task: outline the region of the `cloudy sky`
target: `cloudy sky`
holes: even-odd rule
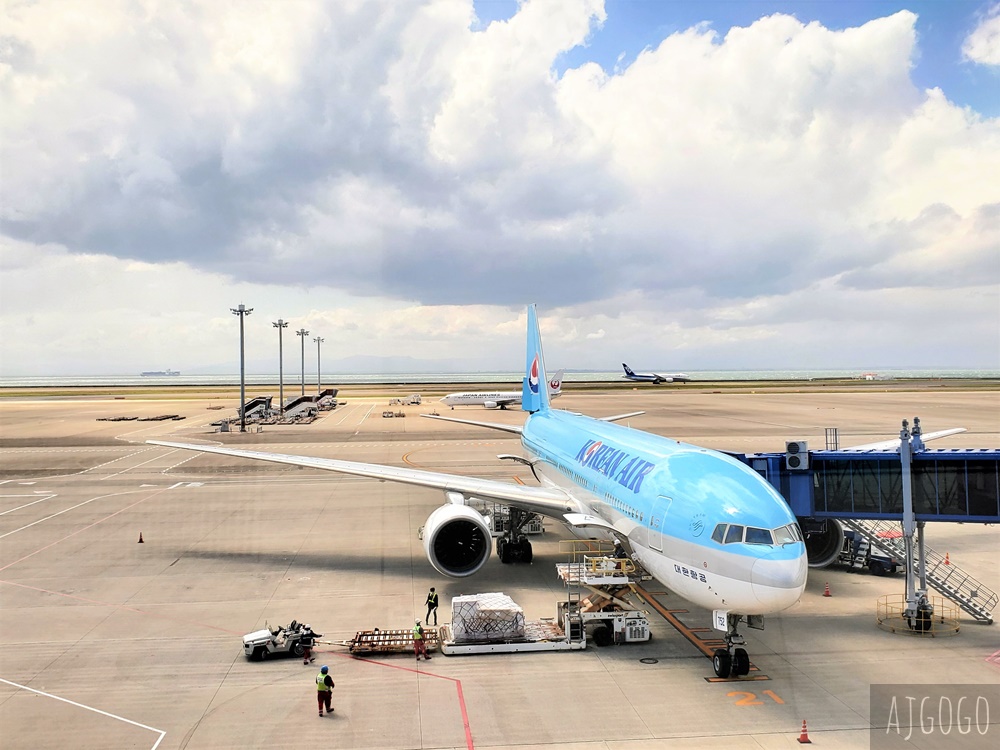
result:
[[[277,371],[277,319],[284,318],[286,363],[296,364],[298,327],[324,337],[324,362],[354,355],[401,356],[515,371],[523,360],[524,304],[538,303],[549,364],[612,371],[624,359],[640,369],[958,367],[1000,368],[1000,1],[866,2],[540,0],[310,0],[218,2],[7,0],[0,9],[0,254],[0,375],[130,374],[145,369],[238,369],[238,321],[229,308],[247,304],[247,360],[260,371]]]

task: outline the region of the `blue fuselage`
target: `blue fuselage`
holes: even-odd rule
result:
[[[523,447],[538,460],[535,467],[544,484],[561,487],[578,501],[580,511],[600,517],[628,539],[638,559],[656,578],[690,600],[708,608],[759,615],[784,609],[798,601],[805,584],[807,565],[805,547],[795,527],[796,539],[789,539],[785,530],[797,522],[785,500],[755,471],[725,454],[584,416],[553,410],[544,410],[527,417],[522,434]],[[724,539],[729,526],[746,536],[747,542]],[[770,537],[771,544],[759,542]]]

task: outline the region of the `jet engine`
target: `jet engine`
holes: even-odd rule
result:
[[[498,408],[498,403],[494,401],[484,401],[483,406],[487,409],[494,409]]]
[[[492,538],[487,520],[474,509],[464,505],[446,504],[434,510],[428,518],[424,527],[423,536],[424,549],[429,561],[436,570],[445,575],[458,578],[472,575],[480,569],[490,556]]]
[[[804,534],[809,567],[814,568],[824,568],[836,561],[843,547],[844,535],[843,527],[839,521],[832,519],[821,520],[809,518],[803,518],[798,521]]]

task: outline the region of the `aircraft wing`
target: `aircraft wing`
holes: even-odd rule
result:
[[[477,421],[445,416],[428,414],[420,414],[421,417],[477,426],[509,432],[520,435],[523,429],[519,426]]]
[[[897,437],[889,440],[849,447],[840,450],[849,452],[862,451],[887,451],[898,450],[900,443],[900,438]],[[930,433],[921,434],[921,440],[925,442],[955,434],[966,432],[966,428],[952,428],[944,430]]]
[[[299,456],[205,445],[197,445],[154,440],[150,440],[146,443],[172,448],[244,458],[332,471],[345,474],[436,489],[466,497],[490,500],[520,508],[526,511],[561,518],[564,514],[578,511],[578,505],[569,495],[558,489],[537,487],[408,468],[313,457]]]

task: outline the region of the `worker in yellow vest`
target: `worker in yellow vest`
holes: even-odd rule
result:
[[[332,691],[335,685],[329,673],[329,667],[324,665],[316,677],[317,697],[319,716],[323,717],[324,705],[327,713],[332,713],[334,709],[331,707]]]
[[[426,640],[424,631],[419,620],[416,620],[413,632],[414,649],[416,656],[416,661],[420,660],[422,654],[427,661],[431,659],[426,650]]]

